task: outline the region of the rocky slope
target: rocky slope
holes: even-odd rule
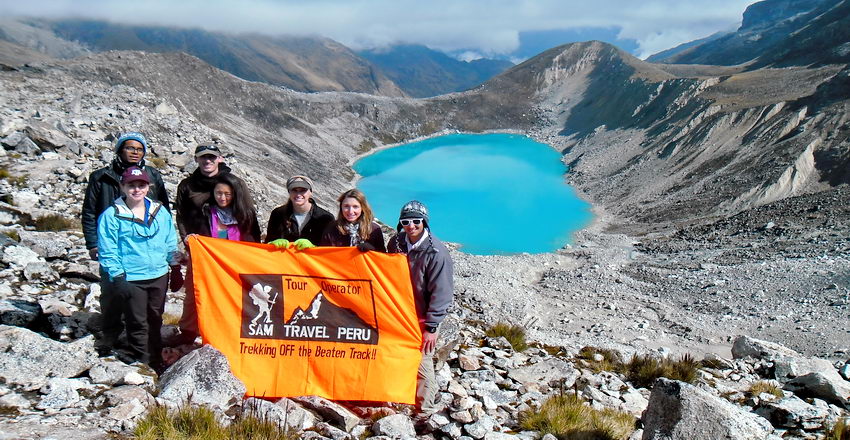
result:
[[[346,47],[328,38],[283,36],[273,37],[258,35],[235,35],[192,29],[146,26],[135,26],[88,20],[46,20],[5,18],[0,23],[5,32],[0,33],[0,38],[61,58],[81,55],[90,51],[139,50],[150,52],[183,52],[196,56],[209,64],[247,80],[263,82],[304,92],[325,91],[347,91],[389,96],[405,96],[404,92],[378,69]]]
[[[848,62],[848,24],[850,5],[846,0],[765,0],[750,5],[744,13],[742,24],[737,31],[674,53],[666,57],[656,56],[651,59],[655,62],[689,64],[734,65],[745,64],[751,69],[773,66],[793,66],[822,65]]]
[[[359,51],[358,54],[375,64],[408,94],[413,97],[429,97],[469,89],[482,83],[511,67],[513,63],[505,60],[479,59],[467,62],[455,59],[443,53],[418,45],[396,45],[391,47]]]

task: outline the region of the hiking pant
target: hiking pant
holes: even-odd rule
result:
[[[161,356],[162,346],[161,339],[162,315],[164,311],[168,278],[167,274],[154,279],[134,281],[109,282],[109,291],[101,293],[101,311],[103,318],[104,346],[112,347],[121,331],[121,318],[123,315],[127,338],[129,356],[136,360],[157,368],[162,362]]]
[[[417,374],[416,403],[416,407],[418,411],[429,414],[436,411],[436,398],[438,387],[433,359],[433,352],[429,353],[422,353],[422,357]]]

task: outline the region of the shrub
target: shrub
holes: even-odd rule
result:
[[[215,413],[206,407],[183,407],[176,411],[169,411],[165,406],[155,406],[139,422],[133,432],[134,436],[141,440],[182,440],[186,439],[221,440],[238,440],[242,439],[263,440],[281,439],[286,440],[293,440],[299,438],[296,434],[284,430],[277,424],[257,417],[252,414],[244,414],[237,416],[236,420],[227,427],[223,426],[217,419]]]
[[[660,377],[691,383],[696,382],[698,370],[700,364],[689,354],[685,354],[678,361],[674,361],[668,358],[659,359],[646,355],[635,355],[625,366],[625,374],[627,378],[634,386],[639,387],[647,388],[651,387],[655,380]]]
[[[542,435],[551,434],[562,440],[610,440],[627,439],[634,430],[635,418],[629,414],[610,409],[596,410],[587,405],[574,394],[561,394],[549,398],[538,410],[530,410],[520,414],[520,426],[525,430],[539,431]]]
[[[525,350],[529,347],[527,346],[525,330],[518,326],[501,322],[500,321],[486,330],[485,335],[492,338],[505,337],[511,345],[515,351],[520,352]]]
[[[850,440],[850,425],[847,418],[840,418],[834,425],[827,427],[825,434],[826,440]]]
[[[781,389],[777,384],[770,381],[757,381],[750,386],[749,393],[752,396],[758,396],[763,393],[770,394],[778,398],[784,397],[784,394]]]
[[[29,177],[27,173],[19,176],[13,174],[5,167],[0,167],[0,179],[4,179],[8,181],[11,185],[15,186],[20,187],[26,186]]]
[[[621,356],[619,352],[615,350],[599,348],[597,347],[586,346],[579,350],[578,358],[584,360],[590,369],[597,373],[601,371],[624,372],[624,364]],[[602,360],[597,360],[598,355],[602,355]]]
[[[35,221],[35,227],[37,231],[54,231],[52,232],[69,230],[78,228],[77,222],[67,219],[59,214],[51,214],[37,218]]]
[[[153,166],[158,169],[162,169],[165,168],[166,164],[167,163],[165,159],[160,157],[151,156],[145,158],[145,161]]]
[[[18,231],[14,229],[10,229],[10,230],[5,231],[2,233],[11,239],[17,242],[20,242],[20,236]]]

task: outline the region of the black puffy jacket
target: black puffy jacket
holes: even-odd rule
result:
[[[81,221],[87,250],[98,247],[97,228],[97,219],[115,200],[123,195],[120,188],[120,176],[129,165],[125,166],[117,157],[109,166],[96,170],[90,174],[82,208]],[[167,210],[169,206],[168,196],[161,176],[156,168],[145,166],[143,159],[138,165],[148,173],[151,182],[147,198],[161,202]]]

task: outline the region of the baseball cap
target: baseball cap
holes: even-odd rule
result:
[[[222,152],[217,146],[213,145],[200,145],[196,147],[194,155],[196,158],[201,156],[206,155],[222,156]]]
[[[302,188],[307,189],[312,191],[313,184],[311,180],[305,176],[297,175],[290,177],[287,181],[286,186],[288,191],[297,188]]]
[[[137,181],[142,181],[149,184],[150,182],[147,172],[136,166],[131,166],[126,169],[123,173],[121,177],[121,184],[128,184]]]

